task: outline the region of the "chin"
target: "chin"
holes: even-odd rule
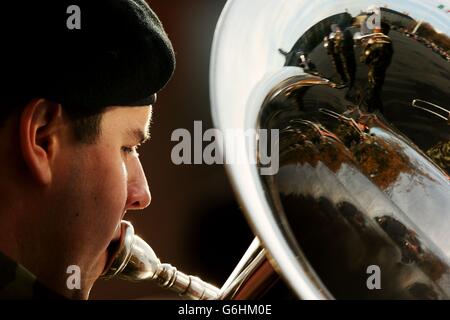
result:
[[[104,271],[106,264],[108,260],[108,253],[105,249],[104,253],[103,251],[96,260],[95,263],[90,265],[86,270],[88,270],[84,275],[84,280],[82,280],[82,285],[83,299],[87,299],[92,288],[95,282],[100,278]]]
[[[95,277],[96,275],[96,280],[103,274],[107,265],[109,258],[109,253],[107,249],[101,254],[101,255],[95,266],[94,271]]]

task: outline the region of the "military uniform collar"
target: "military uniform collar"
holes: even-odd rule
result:
[[[17,300],[40,299],[64,299],[64,297],[54,292],[43,285],[38,281],[35,275],[34,275],[24,267],[11,259],[1,252],[0,253],[0,300]]]

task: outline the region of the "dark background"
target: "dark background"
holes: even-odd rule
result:
[[[209,89],[209,67],[210,53],[215,27],[226,0],[172,1],[152,0],[148,3],[161,19],[176,51],[177,67],[173,78],[166,88],[159,94],[157,103],[154,107],[151,140],[139,150],[152,195],[151,205],[142,212],[129,213],[124,217],[134,224],[136,232],[152,246],[162,262],[170,263],[184,272],[195,275],[212,282],[220,287],[236,265],[251,242],[253,237],[234,197],[223,166],[219,165],[173,165],[171,159],[171,150],[177,143],[171,141],[171,133],[178,128],[187,128],[193,136],[194,121],[201,120],[203,124],[203,130],[213,127],[210,110]],[[131,283],[118,280],[111,281],[98,281],[91,292],[90,299],[175,299],[178,297],[150,283]]]

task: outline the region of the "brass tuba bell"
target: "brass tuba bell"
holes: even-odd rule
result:
[[[267,297],[310,299],[450,299],[450,102],[450,28],[447,11],[450,5],[432,0],[426,2],[415,0],[374,2],[369,0],[346,1],[235,0],[227,3],[217,27],[213,47],[210,78],[212,111],[215,127],[223,130],[234,128],[275,130],[279,134],[272,150],[279,150],[279,171],[263,176],[260,171],[266,164],[261,162],[260,136],[256,132],[251,140],[227,141],[225,136],[224,153],[231,147],[247,156],[245,163],[225,165],[234,189],[256,238],[225,284],[219,290],[201,281],[191,281],[197,288],[192,298],[229,299],[256,299]],[[112,274],[137,279],[147,270],[146,263],[133,263],[130,269],[118,255],[118,269],[112,269]],[[371,273],[381,274],[381,283],[370,283]],[[177,292],[191,292],[188,284]]]

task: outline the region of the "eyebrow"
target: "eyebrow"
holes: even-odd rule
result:
[[[150,135],[149,128],[148,126],[146,130],[138,129],[132,129],[128,131],[128,134],[139,144],[143,144],[150,139]]]
[[[140,128],[129,129],[128,132],[128,136],[137,142],[135,143],[140,145],[143,144],[149,140],[151,136],[150,131],[151,125],[153,121],[152,113],[153,115],[153,110],[151,107],[149,120],[144,129]]]

